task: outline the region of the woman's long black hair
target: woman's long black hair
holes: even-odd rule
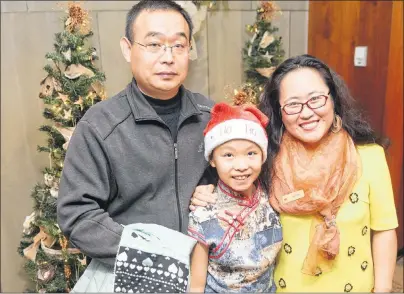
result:
[[[388,144],[388,140],[377,136],[369,124],[363,117],[342,78],[324,63],[315,57],[308,55],[300,55],[286,60],[281,64],[277,68],[267,82],[258,108],[269,117],[269,123],[266,130],[268,134],[268,155],[267,164],[263,166],[262,172],[260,177],[265,187],[269,188],[273,162],[279,151],[282,132],[282,122],[279,99],[280,87],[281,82],[287,73],[300,68],[310,68],[318,71],[328,87],[332,98],[334,102],[334,112],[341,117],[343,127],[349,134],[356,145],[362,145],[376,143],[386,148]]]

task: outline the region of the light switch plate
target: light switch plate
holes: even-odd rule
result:
[[[354,65],[358,67],[366,67],[367,65],[367,55],[368,47],[366,46],[359,46],[355,47],[354,61]]]

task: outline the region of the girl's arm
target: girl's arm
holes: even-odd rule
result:
[[[392,282],[395,269],[397,252],[397,239],[396,232],[393,228],[392,230],[378,231],[373,231],[372,246],[374,269],[375,280],[374,287],[374,292],[391,292],[392,288]]]
[[[209,248],[201,243],[199,241],[195,246],[192,254],[191,261],[191,275],[190,292],[198,292],[203,293],[205,289],[206,281],[207,277],[208,263]]]

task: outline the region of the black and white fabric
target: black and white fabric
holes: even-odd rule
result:
[[[189,284],[189,274],[190,256],[196,240],[176,231],[154,224],[133,224],[125,227],[121,240],[119,249],[116,260],[114,272],[114,292],[119,293],[182,293],[187,292]]]
[[[161,293],[186,292],[188,283],[187,277],[189,276],[189,266],[173,258],[167,256],[155,254],[134,249],[121,247],[118,257],[115,273],[115,292],[132,293]]]

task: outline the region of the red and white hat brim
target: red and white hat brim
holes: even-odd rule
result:
[[[223,122],[215,126],[205,134],[204,141],[205,147],[205,151],[204,155],[206,160],[209,161],[210,155],[215,148],[231,140],[238,139],[243,139],[251,141],[257,144],[261,148],[263,155],[263,163],[267,157],[267,153],[268,139],[266,133],[264,129],[260,124],[250,120],[242,119],[231,119]]]

